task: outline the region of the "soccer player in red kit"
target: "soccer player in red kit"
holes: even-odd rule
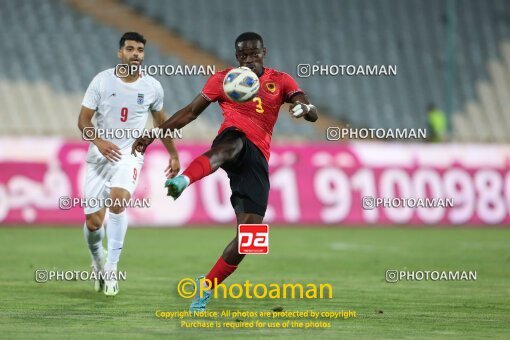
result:
[[[178,111],[160,126],[161,129],[180,129],[195,119],[213,102],[218,102],[223,112],[224,120],[210,150],[192,161],[188,167],[181,175],[166,181],[165,185],[168,189],[168,194],[176,200],[186,187],[221,168],[227,172],[232,190],[231,203],[235,211],[238,224],[261,224],[267,208],[269,189],[268,163],[272,133],[281,105],[286,102],[291,103],[290,112],[296,118],[303,117],[306,121],[314,122],[318,119],[317,110],[309,101],[307,97],[290,75],[270,68],[265,68],[263,64],[266,53],[262,37],[256,33],[248,32],[240,35],[235,42],[236,58],[240,66],[248,67],[259,77],[260,87],[257,96],[250,101],[242,103],[233,102],[223,92],[223,79],[230,69],[216,73],[208,79],[202,91],[190,104]],[[205,278],[213,283],[220,283],[235,271],[245,254],[238,254],[238,234],[227,246]],[[210,289],[201,295],[197,293],[190,307],[190,311],[204,311],[211,294]],[[143,154],[153,139],[141,138],[133,144],[133,153],[139,152]]]

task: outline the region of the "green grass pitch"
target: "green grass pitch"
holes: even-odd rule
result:
[[[253,283],[330,283],[334,286],[333,299],[302,300],[212,299],[208,310],[271,311],[275,306],[287,311],[300,310],[329,311],[351,310],[357,312],[357,318],[331,321],[331,329],[182,329],[179,320],[156,318],[155,311],[186,311],[190,302],[178,296],[176,286],[180,279],[206,273],[236,231],[225,228],[129,229],[119,268],[127,272],[127,280],[120,283],[120,294],[114,298],[107,298],[101,293],[95,293],[89,281],[35,283],[34,276],[35,269],[84,270],[89,268],[89,257],[80,228],[0,228],[0,257],[2,262],[0,276],[0,338],[141,338],[154,337],[203,339],[207,336],[238,338],[261,338],[269,336],[284,338],[482,338],[509,338],[510,331],[510,229],[455,229],[365,228],[355,229],[317,228],[280,228],[272,226],[270,236],[270,255],[249,255],[225,284],[241,283],[248,279]],[[410,270],[477,270],[477,280],[460,282],[444,281],[384,282],[387,269]]]

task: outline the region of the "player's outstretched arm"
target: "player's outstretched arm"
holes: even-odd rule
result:
[[[99,151],[110,161],[115,162],[121,159],[121,155],[120,150],[117,145],[110,142],[97,137],[92,139],[96,134],[94,130],[95,128],[92,122],[92,118],[96,111],[82,105],[81,108],[78,121],[78,127],[81,131],[82,135],[88,137],[87,139],[96,145]]]
[[[182,128],[197,118],[208,106],[211,103],[205,99],[200,93],[192,102],[183,108],[178,111],[158,127],[165,131],[168,129],[173,130]],[[144,154],[148,146],[153,142],[154,138],[139,137],[133,144],[132,149],[132,154],[136,155],[136,152],[141,152],[139,153]]]
[[[292,105],[290,106],[289,111],[293,116],[293,117],[298,118],[302,117],[306,120],[312,122],[317,121],[318,117],[318,111],[316,107],[311,104],[307,96],[303,93],[298,93],[291,97],[291,101]]]
[[[178,153],[172,138],[163,138],[162,141],[163,144],[167,150],[170,156],[169,166],[165,170],[165,174],[167,178],[173,178],[179,173],[180,169],[180,163]],[[153,118],[155,127],[158,127],[166,121],[166,114],[162,111],[152,111]]]

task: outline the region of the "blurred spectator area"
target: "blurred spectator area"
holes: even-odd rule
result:
[[[129,8],[142,19],[151,21],[225,64],[235,64],[233,41],[240,32],[255,31],[263,35],[268,52],[266,64],[286,72],[295,77],[314,103],[334,122],[347,123],[354,127],[411,128],[426,128],[425,107],[432,101],[448,112],[447,102],[452,105],[448,116],[452,127],[450,140],[472,142],[510,142],[510,118],[510,2],[505,0],[456,0],[453,23],[448,11],[449,0],[319,0],[261,0],[253,2],[233,0],[105,0]],[[0,72],[1,134],[43,134],[79,137],[76,122],[83,93],[94,74],[117,64],[116,53],[122,30],[72,6],[66,1],[0,0],[0,15],[4,29],[0,32],[4,46],[4,71]],[[312,64],[397,65],[399,75],[378,77],[318,76],[298,78],[296,72],[297,64]],[[170,114],[190,102],[203,86],[206,77],[158,77],[165,90],[165,109]],[[195,139],[210,139],[215,133],[222,118],[216,103],[186,130],[186,136]],[[293,121],[282,111],[276,134],[285,138],[308,139],[325,137],[309,124]],[[181,65],[187,62],[181,56],[153,43],[149,40],[146,50],[146,64],[164,64]],[[448,44],[448,32],[453,27],[455,34],[452,46]],[[448,83],[447,75],[453,75],[453,82]],[[453,56],[453,72],[448,61]],[[453,55],[448,53],[453,45]]]

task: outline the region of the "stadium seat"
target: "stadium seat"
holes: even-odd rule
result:
[[[79,137],[79,132],[76,127],[79,109],[84,92],[95,74],[105,69],[115,66],[118,41],[122,33],[103,25],[67,6],[64,2],[20,0],[16,2],[0,1],[0,17],[5,27],[0,33],[6,45],[5,54],[1,57],[7,66],[0,75],[0,97],[3,103],[0,113],[4,123],[1,129],[4,134],[56,135],[68,137]],[[159,77],[165,90],[165,110],[170,114],[188,103],[198,92],[205,81],[205,77],[190,77],[184,80],[179,77]],[[161,64],[183,64],[178,58],[165,56],[149,43],[146,50],[147,63],[154,62]],[[189,127],[187,134],[201,140],[212,120],[206,116]],[[23,98],[22,106],[18,101]]]
[[[343,64],[397,64],[398,77],[312,77],[302,80],[303,86],[318,105],[337,118],[356,126],[424,128],[426,106],[432,102],[442,107],[446,102],[448,57],[447,3],[441,0],[423,1],[385,0],[373,2],[367,0],[319,1],[310,6],[307,1],[279,1],[261,0],[254,3],[240,3],[234,0],[200,1],[175,0],[164,5],[175,9],[164,22],[169,28],[228,62],[233,63],[232,41],[239,32],[251,30],[259,32],[265,39],[269,51],[267,59],[269,65],[275,66],[295,76],[298,63]],[[468,103],[481,100],[476,83],[489,79],[485,65],[489,60],[499,57],[498,43],[510,37],[509,28],[501,14],[510,11],[508,2],[501,0],[487,2],[468,0],[457,6],[455,46],[456,81],[453,90],[454,111],[461,113]],[[140,9],[152,17],[154,1],[130,0],[125,2]],[[199,10],[206,26],[188,18],[192,8]],[[306,20],[292,20],[292,17],[308,18]],[[500,112],[489,119],[501,116]]]
[[[179,34],[184,38],[229,63],[234,64],[233,40],[241,31],[258,31],[265,38],[268,49],[267,64],[293,75],[317,106],[338,120],[359,127],[390,127],[413,128],[426,127],[425,113],[427,105],[432,102],[446,111],[447,95],[453,93],[452,112],[468,117],[479,114],[476,121],[488,135],[482,138],[498,142],[509,141],[510,117],[505,93],[510,87],[510,42],[510,28],[503,14],[510,11],[509,1],[497,0],[488,2],[468,0],[457,6],[453,77],[454,87],[447,82],[449,65],[447,3],[440,0],[423,1],[385,0],[374,2],[367,0],[324,0],[311,4],[305,0],[260,1],[243,3],[233,0],[182,0],[164,1],[123,0],[125,4]],[[1,129],[13,135],[27,127],[18,123],[30,120],[31,132],[76,136],[75,120],[83,94],[94,74],[116,64],[115,50],[121,32],[104,25],[68,6],[65,2],[21,0],[0,2],[0,15],[4,28],[0,33],[6,46],[3,59],[8,66],[0,75],[4,111],[0,112],[0,116],[7,117],[17,112],[16,118],[10,117]],[[298,79],[296,69],[299,63],[324,65],[337,64],[396,64],[399,70],[396,77],[317,76]],[[200,91],[206,77],[159,77],[166,91],[165,106],[167,112],[172,113],[189,102]],[[281,114],[282,123],[276,126],[277,133],[286,136],[295,134],[298,128],[303,138],[320,138],[310,124],[297,125],[289,116]],[[213,105],[191,128],[200,132],[221,121],[219,110]],[[154,45],[148,44],[146,63],[183,64],[178,58],[161,53]],[[27,99],[25,107],[35,102],[43,106],[36,108],[16,109],[19,96]],[[34,93],[43,94],[46,98],[29,99]],[[451,117],[452,124],[464,120]],[[453,140],[464,138],[454,132]],[[91,49],[91,53],[83,53],[84,47]],[[471,131],[472,136],[479,136],[478,131]],[[61,124],[51,127],[55,119]],[[304,16],[308,20],[293,20]],[[502,66],[494,68],[494,63]]]

